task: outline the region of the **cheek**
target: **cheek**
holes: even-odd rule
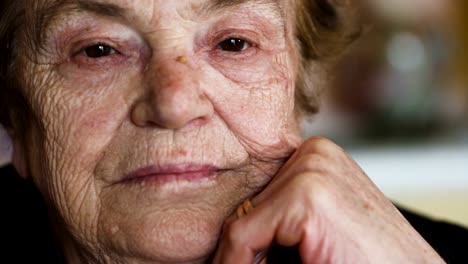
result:
[[[95,167],[107,146],[110,144],[123,120],[127,118],[128,108],[125,100],[121,98],[114,98],[107,101],[95,109],[84,110],[80,113],[80,117],[77,118],[74,125],[71,138],[79,147],[75,153],[69,153],[85,163],[86,167],[91,169]]]
[[[98,203],[98,191],[94,185],[94,168],[104,154],[106,147],[114,136],[120,125],[127,116],[127,103],[124,99],[123,88],[115,85],[117,82],[96,83],[92,86],[86,82],[55,81],[42,86],[38,85],[31,87],[41,87],[30,96],[36,117],[39,129],[32,131],[35,137],[35,153],[28,161],[37,163],[31,164],[35,180],[41,187],[42,191],[54,201],[58,210],[63,213],[65,218],[79,219],[83,214],[92,213]],[[70,222],[76,223],[76,219]]]
[[[251,154],[266,155],[261,158],[277,158],[284,155],[288,155],[300,142],[299,130],[294,113],[294,73],[293,68],[285,53],[280,53],[241,69],[237,68],[229,69],[229,74],[225,74],[227,70],[221,69],[222,76],[216,75],[216,91],[212,90],[211,96],[217,112],[238,139]]]
[[[45,128],[45,140],[49,146],[55,146],[55,148],[48,151],[47,156],[61,157],[56,163],[68,162],[82,168],[92,168],[116,132],[118,128],[127,116],[130,100],[135,92],[131,85],[139,82],[139,68],[128,70],[124,75],[119,71],[109,71],[105,74],[95,74],[85,73],[64,75],[61,70],[68,65],[61,65],[55,72],[51,69],[47,72],[53,72],[54,76],[50,78],[41,78],[47,83],[36,83],[30,87],[39,87],[37,92],[30,96],[38,107],[33,111],[37,113],[40,126]],[[56,153],[59,149],[60,155]]]
[[[211,60],[210,63],[213,68],[214,68],[226,78],[230,80],[235,83],[246,86],[254,83],[258,83],[258,84],[266,82],[266,76],[271,70],[271,58],[264,56],[259,56],[254,59],[242,60],[243,61],[218,60]]]
[[[89,92],[80,94],[72,92],[56,96],[62,98],[53,109],[49,109],[50,114],[45,122],[49,123],[46,130],[47,140],[59,146],[62,151],[61,155],[62,159],[68,162],[81,163],[79,167],[84,168],[90,168],[97,160],[105,147],[111,140],[120,124],[127,115],[127,104],[125,99],[117,94],[108,94],[105,92],[99,92],[95,93]]]
[[[238,59],[233,58],[229,59],[215,56],[209,59],[209,64],[227,79],[241,86],[261,86],[265,88],[269,86],[268,82],[275,81],[283,82],[292,77],[289,73],[291,70],[287,57],[281,50],[272,50],[268,51],[260,51],[254,56],[250,56],[246,58]]]

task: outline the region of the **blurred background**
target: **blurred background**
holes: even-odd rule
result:
[[[345,148],[389,198],[400,205],[435,218],[454,222],[468,227],[468,0],[391,0],[369,0],[369,14],[372,18],[372,24],[363,37],[352,45],[334,69],[334,81],[325,94],[321,113],[304,124],[303,136],[322,135],[330,138]],[[5,132],[0,129],[0,164],[6,164],[10,158],[11,146]]]
[[[323,135],[330,138],[345,148],[362,167],[387,196],[400,205],[438,219],[451,221],[468,227],[468,1],[464,0],[391,0],[368,0],[370,7],[368,11],[373,23],[360,40],[353,44],[334,70],[335,77],[331,87],[326,93],[321,113],[304,125],[304,136]]]

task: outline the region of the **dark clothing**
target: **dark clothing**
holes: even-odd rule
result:
[[[425,239],[439,254],[447,263],[461,263],[468,264],[468,229],[459,226],[444,222],[440,222],[434,221],[404,210],[399,209],[405,217],[412,225]],[[466,209],[468,210],[468,205]]]
[[[31,181],[27,181],[19,177],[12,166],[8,166],[0,169],[1,188],[0,193],[0,197],[2,212],[0,223],[2,244],[0,253],[1,263],[48,263],[53,264],[64,263],[57,246],[54,241],[52,229],[48,222],[47,209],[41,196]]]
[[[32,182],[21,179],[11,165],[0,169],[0,176],[2,180],[0,195],[0,199],[3,203],[1,221],[2,232],[1,239],[3,240],[1,250],[2,263],[42,263],[59,264],[64,262],[61,252],[53,237],[52,230],[47,217],[45,203]],[[431,220],[406,211],[400,210],[413,226],[437,251],[443,257],[447,263],[468,263],[468,230],[458,226]],[[300,258],[296,249],[273,246],[268,254],[268,264],[277,263],[301,263]]]

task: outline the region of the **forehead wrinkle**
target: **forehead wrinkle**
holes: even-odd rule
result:
[[[274,7],[274,10],[278,12],[279,17],[283,20],[285,19],[285,7],[281,4],[282,0],[208,0],[202,4],[197,8],[201,13],[206,14],[210,14],[210,13],[223,11],[227,9],[231,9],[242,5],[251,4],[257,4],[270,5]]]

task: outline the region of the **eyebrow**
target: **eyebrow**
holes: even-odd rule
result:
[[[77,1],[77,8],[78,10],[87,11],[92,13],[109,17],[125,17],[126,11],[125,9],[115,4],[109,3],[104,3],[88,0],[81,0]]]
[[[279,5],[280,0],[209,0],[211,1],[207,1],[205,5],[207,6],[208,11],[212,11],[224,9],[232,7],[250,3],[269,4],[271,4],[278,8],[280,8],[280,3]]]

